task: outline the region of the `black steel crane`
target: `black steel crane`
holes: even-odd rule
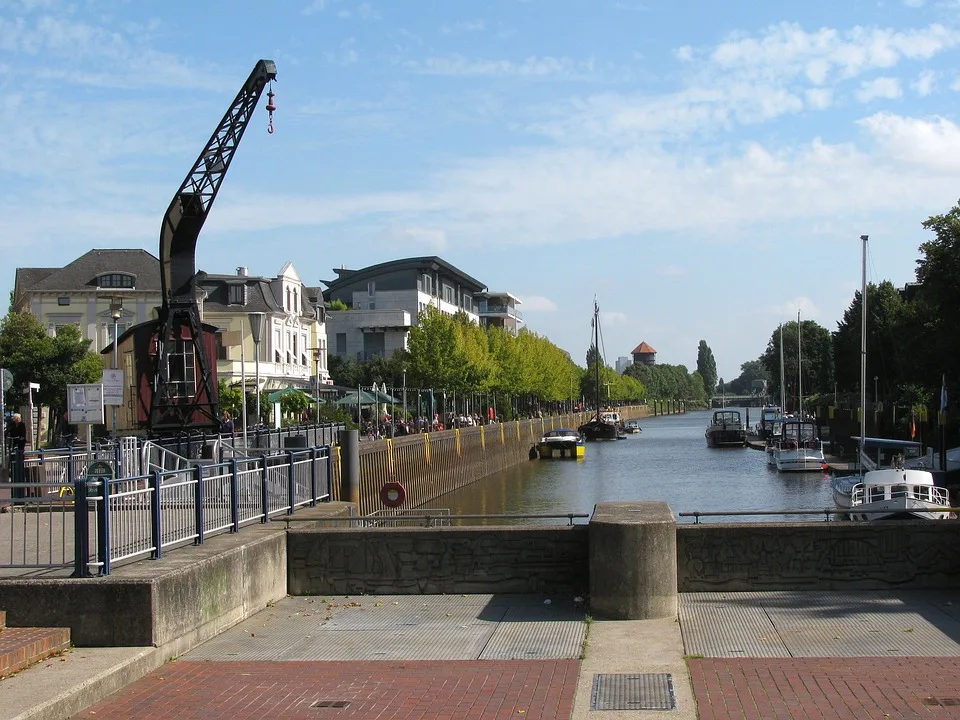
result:
[[[266,86],[276,78],[276,66],[272,60],[260,60],[240,90],[170,203],[162,222],[159,250],[161,273],[162,305],[159,312],[150,409],[147,430],[153,435],[219,426],[219,401],[212,356],[200,319],[196,282],[196,245],[199,234],[212,206],[239,143]],[[275,108],[272,89],[268,92],[269,132],[273,133],[272,116]]]

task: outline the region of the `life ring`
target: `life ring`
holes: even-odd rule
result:
[[[405,502],[406,496],[405,489],[401,483],[397,482],[388,482],[382,486],[379,495],[381,501],[386,507],[395,508],[400,506]]]

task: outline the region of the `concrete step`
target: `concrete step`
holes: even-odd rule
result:
[[[69,628],[55,628],[5,627],[6,611],[0,611],[0,679],[13,674],[31,665],[68,649],[71,645]]]

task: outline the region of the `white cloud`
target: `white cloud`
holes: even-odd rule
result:
[[[933,92],[937,77],[936,72],[929,70],[922,71],[917,79],[911,86],[916,93],[922,97],[928,96]]]
[[[857,99],[861,102],[865,103],[878,98],[887,99],[894,99],[899,98],[902,94],[899,78],[890,77],[881,77],[868,81],[862,82],[860,88],[857,92]]]
[[[306,15],[311,15],[316,13],[321,12],[325,9],[326,0],[313,0],[303,8],[302,12]]]
[[[593,61],[576,61],[568,58],[540,57],[529,57],[522,61],[469,59],[460,54],[447,57],[434,57],[421,61],[407,61],[403,65],[413,71],[423,74],[455,76],[488,77],[560,78],[570,79],[586,77],[594,72]]]
[[[960,172],[960,128],[950,120],[938,116],[928,120],[901,116],[889,113],[878,113],[859,121],[860,126],[868,131],[879,147],[881,157],[909,167],[924,168],[932,172],[953,173]]]
[[[693,48],[689,45],[685,45],[678,48],[674,51],[675,56],[682,62],[688,62],[692,60],[694,55]]]
[[[614,327],[624,325],[628,323],[629,319],[628,315],[622,312],[616,311],[601,311],[600,314],[601,327]]]
[[[815,109],[825,109],[831,106],[833,99],[833,93],[830,89],[824,88],[813,88],[805,91],[805,98],[807,105]]]
[[[676,265],[669,265],[658,268],[657,273],[658,275],[670,277],[677,277],[685,274],[684,268]]]
[[[440,28],[440,32],[447,35],[464,33],[477,32],[481,31],[485,29],[485,24],[483,20],[475,20],[471,21],[467,21],[445,24]]]
[[[426,247],[437,251],[441,251],[447,249],[447,233],[441,229],[422,227],[407,227],[402,229],[401,233],[405,240],[405,244],[409,247],[411,243],[417,247]]]
[[[520,298],[523,312],[555,312],[558,308],[556,304],[548,298],[536,295],[521,295]]]
[[[805,296],[801,296],[769,308],[768,314],[775,317],[782,318],[782,322],[796,321],[798,310],[799,310],[801,320],[814,320],[820,316],[820,311],[811,299]]]

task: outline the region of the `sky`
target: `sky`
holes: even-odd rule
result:
[[[290,261],[308,286],[334,279],[333,267],[359,268],[404,257],[438,255],[494,290],[518,295],[526,326],[585,363],[594,297],[601,309],[602,351],[610,366],[645,340],[657,351],[657,361],[696,369],[698,342],[708,342],[721,378],[736,378],[742,363],[760,357],[779,323],[801,316],[833,331],[860,285],[861,234],[870,235],[870,279],[913,282],[926,217],[948,211],[960,195],[960,130],[955,112],[960,96],[960,4],[957,0],[815,0],[771,2],[675,0],[503,0],[444,2],[417,0],[276,0],[268,5],[250,2],[0,0],[0,65],[2,72],[0,155],[0,293],[12,291],[15,267],[60,267],[93,248],[142,248],[158,255],[160,222],[171,199],[257,60],[277,62],[275,132],[268,135],[264,96],[241,142],[197,245],[197,268],[227,274],[242,264],[253,274],[273,276]]]

